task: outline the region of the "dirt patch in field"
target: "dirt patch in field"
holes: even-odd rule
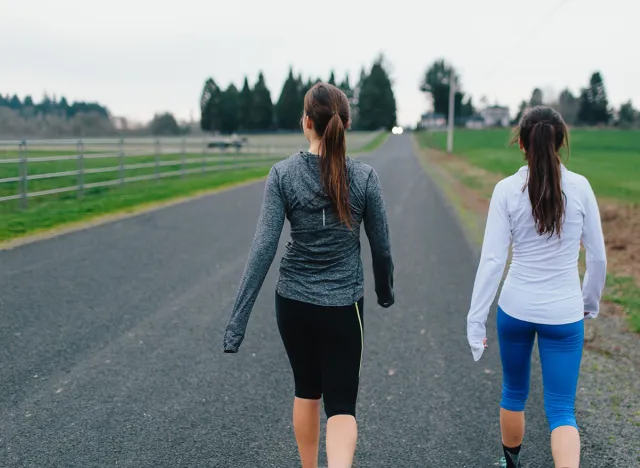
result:
[[[640,206],[624,205],[609,201],[600,202],[600,208],[603,228],[608,257],[609,270],[623,276],[629,276],[634,278],[637,284],[640,284]]]

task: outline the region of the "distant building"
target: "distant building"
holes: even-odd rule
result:
[[[481,129],[485,127],[485,120],[482,114],[475,114],[466,120],[465,125],[466,128],[475,129]]]
[[[431,113],[426,113],[421,116],[420,128],[427,129],[437,129],[446,128],[447,122],[445,114],[429,112]]]
[[[509,110],[508,107],[499,106],[495,105],[486,108],[482,113],[484,120],[484,125],[487,127],[493,127],[497,126],[502,127],[508,127],[510,124]]]

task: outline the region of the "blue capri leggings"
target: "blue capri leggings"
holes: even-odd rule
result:
[[[535,337],[537,333],[544,389],[544,406],[551,432],[559,426],[577,426],[575,415],[575,399],[584,339],[584,326],[583,321],[560,325],[548,325],[531,323],[514,318],[505,313],[502,309],[498,307],[497,326],[503,373],[503,382],[501,408],[512,411],[524,411],[530,383],[531,356]]]

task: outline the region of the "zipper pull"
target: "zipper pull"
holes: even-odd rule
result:
[[[323,226],[326,226],[326,219],[325,214],[325,210],[323,207]]]

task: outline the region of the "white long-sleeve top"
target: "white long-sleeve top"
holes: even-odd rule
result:
[[[606,253],[598,206],[592,189],[587,179],[562,167],[561,183],[566,199],[566,211],[561,236],[539,235],[536,230],[528,190],[524,189],[529,171],[525,165],[515,174],[501,181],[496,185],[491,199],[480,260],[476,276],[467,323],[467,335],[474,359],[479,361],[484,349],[483,341],[486,336],[486,321],[503,275],[510,244],[513,243],[512,261],[498,303],[504,312],[518,319],[538,324],[564,324],[579,321],[584,317],[595,318],[598,314],[600,301],[606,278]],[[581,287],[578,266],[578,260],[581,240],[586,250],[586,273]]]

